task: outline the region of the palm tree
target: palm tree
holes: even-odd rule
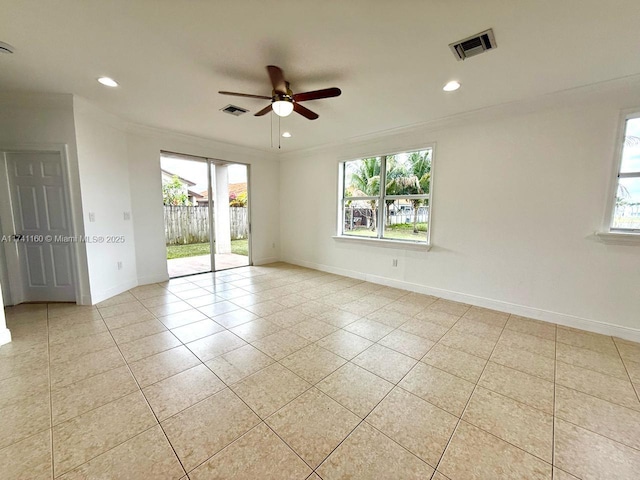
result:
[[[351,173],[350,187],[348,193],[349,196],[356,196],[370,197],[379,195],[380,183],[380,167],[381,163],[378,157],[363,159],[356,170]],[[371,219],[371,230],[375,231],[376,227],[376,200],[369,200],[372,212]]]
[[[403,195],[421,195],[428,194],[430,190],[430,180],[431,162],[429,150],[422,152],[414,152],[410,154],[408,158],[406,171],[392,180],[394,184],[393,191]],[[425,201],[422,199],[411,199],[413,210],[413,233],[418,234],[417,222],[419,206]]]

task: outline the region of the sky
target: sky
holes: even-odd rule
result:
[[[197,184],[190,189],[196,192],[202,192],[207,190],[207,174],[205,162],[171,158],[162,156],[161,159],[161,165],[163,169],[176,174]],[[247,181],[246,176],[246,165],[230,164],[228,169],[229,175],[229,183],[243,183]]]
[[[627,141],[623,149],[621,169],[621,172],[640,172],[640,118],[636,118],[627,120],[625,135],[627,137],[634,137],[638,139],[632,142]],[[627,201],[632,202],[640,202],[640,178],[627,178],[620,181],[627,189],[631,196]]]

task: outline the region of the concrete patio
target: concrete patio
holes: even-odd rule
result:
[[[171,278],[199,273],[208,272],[212,270],[210,262],[210,255],[202,255],[198,256],[179,258],[167,260],[168,272]],[[215,267],[216,271],[250,265],[247,256],[230,253],[226,254],[215,254]]]

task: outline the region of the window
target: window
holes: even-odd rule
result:
[[[620,165],[618,173],[615,203],[611,224],[611,230],[617,232],[640,233],[640,113],[626,117]]]
[[[433,148],[426,148],[422,150],[371,157],[344,162],[340,166],[340,235],[346,236],[384,239],[398,241],[428,243],[431,199]]]

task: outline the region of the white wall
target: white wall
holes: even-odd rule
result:
[[[82,188],[82,203],[86,236],[102,238],[104,242],[91,242],[86,245],[92,303],[97,303],[137,285],[136,255],[130,188],[136,182],[130,182],[128,165],[127,142],[124,123],[118,118],[98,109],[82,98],[74,97],[74,116],[79,164],[80,181]],[[122,268],[118,270],[118,262],[122,262]],[[125,213],[129,214],[129,219],[125,220]],[[123,237],[124,241],[120,242],[118,237]],[[94,220],[89,219],[92,213]]]
[[[251,248],[254,265],[269,263],[280,259],[280,228],[279,164],[272,154],[191,136],[143,127],[130,127],[127,138],[130,176],[132,180],[131,197],[134,220],[138,282],[144,284],[167,280],[166,249],[164,238],[164,225],[161,188],[160,152],[165,151],[241,163],[249,164],[250,204],[252,227]]]
[[[640,340],[640,245],[614,245],[598,242],[593,235],[602,225],[614,156],[615,137],[621,108],[640,107],[640,85],[624,85],[600,92],[590,89],[513,107],[503,107],[428,126],[381,135],[311,151],[288,154],[281,164],[281,185],[288,185],[281,193],[281,222],[282,260],[393,285],[518,314]],[[330,238],[336,234],[338,161],[374,154],[389,153],[423,146],[436,141],[431,241],[434,247],[428,252],[350,243]],[[398,258],[398,267],[392,267],[392,259]]]
[[[73,112],[73,99],[71,95],[33,94],[0,93],[0,149],[6,148],[59,145],[66,145],[70,179],[69,185],[73,217],[77,234],[82,234],[84,230],[82,215],[81,196]],[[86,260],[86,253],[84,245],[78,245],[79,253],[79,286],[81,303],[90,303],[90,291]],[[1,275],[6,280],[12,277],[5,265],[0,265]],[[5,289],[5,304],[11,304],[12,302]],[[4,257],[0,256],[0,262],[4,262]]]

